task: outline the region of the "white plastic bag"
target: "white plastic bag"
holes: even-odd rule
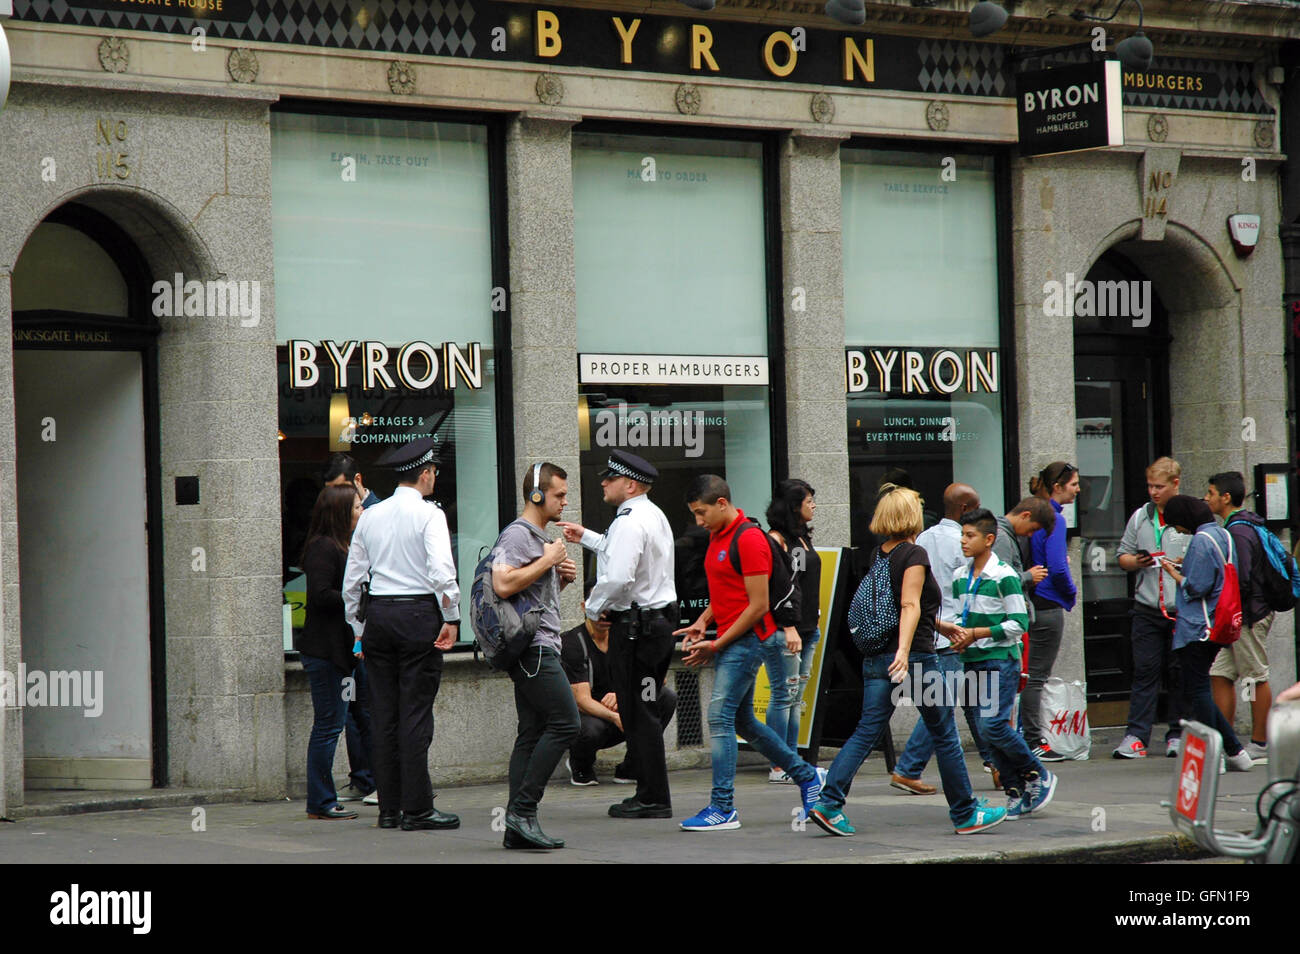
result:
[[[1091,740],[1087,712],[1086,692],[1083,684],[1077,681],[1069,683],[1058,677],[1050,677],[1044,684],[1040,704],[1040,717],[1044,734],[1051,749],[1069,759],[1076,760],[1088,760],[1090,756]]]

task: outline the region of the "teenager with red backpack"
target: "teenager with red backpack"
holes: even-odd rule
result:
[[[1251,698],[1252,736],[1246,746],[1247,752],[1256,760],[1267,758],[1267,717],[1272,704],[1266,639],[1277,611],[1295,606],[1293,598],[1278,605],[1270,605],[1264,582],[1269,567],[1262,540],[1271,534],[1258,514],[1244,508],[1245,484],[1241,472],[1224,472],[1211,477],[1205,499],[1211,510],[1224,521],[1224,527],[1231,534],[1238,553],[1238,571],[1243,612],[1242,634],[1238,642],[1220,651],[1210,670],[1212,694],[1217,705],[1230,723],[1234,723],[1236,710],[1235,683],[1239,680],[1252,688],[1245,698]],[[1285,587],[1285,596],[1290,597],[1289,587]]]
[[[1210,689],[1209,669],[1221,646],[1233,644],[1240,635],[1241,605],[1237,581],[1235,547],[1231,535],[1218,525],[1205,501],[1180,493],[1165,503],[1164,511],[1165,523],[1191,536],[1180,569],[1167,559],[1163,565],[1177,583],[1176,600],[1177,616],[1173,636],[1173,649],[1181,660],[1184,709],[1194,718],[1221,734],[1227,768],[1236,771],[1250,771],[1252,760],[1213,701]]]

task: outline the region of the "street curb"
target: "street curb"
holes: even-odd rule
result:
[[[0,820],[14,822],[32,818],[66,816],[95,813],[181,807],[241,802],[250,803],[255,801],[247,790],[218,789],[194,791],[163,791],[145,794],[124,794],[116,797],[98,798],[76,802],[62,802],[24,806],[13,809]]]
[[[1029,850],[992,852],[937,858],[898,859],[899,863],[916,864],[1021,864],[1025,863],[1046,864],[1141,864],[1173,860],[1191,860],[1214,857],[1212,853],[1200,848],[1190,839],[1175,833],[1090,846],[1082,844],[1042,850]]]

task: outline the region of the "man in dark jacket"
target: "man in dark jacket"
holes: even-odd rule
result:
[[[1241,636],[1237,642],[1220,650],[1210,670],[1213,699],[1230,724],[1235,720],[1236,701],[1235,682],[1241,680],[1242,699],[1251,701],[1253,731],[1245,749],[1254,761],[1267,758],[1266,730],[1268,713],[1272,703],[1266,645],[1266,641],[1275,613],[1266,602],[1257,577],[1262,561],[1267,559],[1258,535],[1251,525],[1264,525],[1263,517],[1243,508],[1245,489],[1241,472],[1223,472],[1211,477],[1205,500],[1230,533],[1235,551],[1243,615]]]

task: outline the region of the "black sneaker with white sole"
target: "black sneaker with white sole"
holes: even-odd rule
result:
[[[593,769],[575,769],[572,765],[570,760],[566,756],[566,766],[570,773],[570,781],[572,785],[581,787],[598,785],[599,783]]]

